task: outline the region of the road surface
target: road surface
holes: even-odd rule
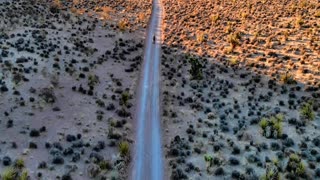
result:
[[[159,90],[160,78],[159,80],[160,72],[160,49],[161,27],[161,22],[162,8],[160,0],[153,0],[153,6],[150,21],[147,30],[147,35],[145,44],[144,61],[142,67],[137,102],[136,107],[137,113],[136,115],[137,129],[133,162],[132,174],[131,179],[136,180],[163,180],[163,163],[161,139],[160,118]],[[157,40],[153,43],[153,38],[154,34]]]

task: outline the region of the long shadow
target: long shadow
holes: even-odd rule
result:
[[[186,48],[176,46],[162,45],[162,105],[163,109],[162,118],[166,164],[166,179],[183,179],[187,177],[207,179],[213,176],[205,173],[205,154],[209,154],[219,158],[220,154],[226,158],[225,164],[220,171],[212,172],[211,174],[217,173],[215,178],[231,178],[231,172],[236,171],[240,172],[241,176],[249,178],[248,170],[251,166],[255,167],[251,176],[259,177],[265,172],[268,161],[264,161],[262,152],[257,154],[260,163],[245,165],[244,151],[246,147],[260,150],[260,145],[265,143],[272,148],[276,141],[280,147],[268,151],[266,155],[273,158],[280,158],[275,152],[287,154],[282,158],[287,159],[290,153],[300,153],[306,150],[300,147],[305,142],[303,136],[311,136],[308,145],[318,149],[317,144],[312,143],[320,136],[320,132],[316,129],[320,128],[320,87],[295,80],[279,75],[272,77],[261,73],[258,66],[249,66],[239,62],[228,61],[222,54],[214,57],[208,55],[200,56],[191,52],[186,52]],[[283,117],[281,137],[277,138],[267,138],[262,135],[259,124],[262,118],[275,116],[282,113]],[[301,108],[307,103],[311,103],[316,116],[314,121],[305,121],[300,114]],[[233,156],[240,161],[238,165],[230,165],[229,160]],[[306,164],[314,161],[302,155],[303,162]],[[241,152],[236,154],[231,152],[234,147],[240,147]],[[196,73],[192,72],[192,59],[199,63],[193,63],[194,67],[199,70]],[[316,175],[312,169],[310,175],[304,174],[304,177]],[[221,142],[225,146],[220,146]],[[289,141],[294,143],[286,143]]]

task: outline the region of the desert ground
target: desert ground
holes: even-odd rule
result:
[[[131,160],[130,156],[133,142],[133,122],[135,95],[140,65],[142,61],[145,29],[151,9],[151,3],[147,1],[104,0],[96,1],[79,0],[69,1],[56,0],[52,1],[40,0],[0,0],[0,151],[0,166],[1,180],[20,179],[127,179],[129,172],[128,166]]]
[[[161,0],[164,8],[162,29],[161,84],[162,137],[166,179],[178,180],[240,179],[250,180],[261,179],[320,179],[320,4],[317,0]],[[135,141],[135,107],[140,69],[143,60],[144,40],[152,5],[150,0],[0,0],[0,176],[2,180],[27,179],[129,179],[132,160],[132,152]]]
[[[320,1],[270,0],[226,0],[162,0],[165,11],[164,17],[162,55],[162,118],[165,156],[167,163],[166,171],[170,179],[306,179],[320,179],[320,48]]]

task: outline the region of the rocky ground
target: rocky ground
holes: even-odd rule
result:
[[[33,179],[87,179],[91,178],[102,179],[126,179],[132,144],[132,119],[134,111],[135,92],[143,53],[143,36],[147,19],[143,15],[136,16],[142,12],[150,12],[151,4],[146,1],[69,1],[56,0],[52,1],[32,0],[0,0],[0,154],[0,171],[2,179],[28,178]]]
[[[169,175],[170,179],[279,179],[320,179],[320,68],[320,5],[318,1],[295,1],[291,0],[271,1],[225,1],[193,0],[183,1],[163,0],[165,8],[164,44],[162,48],[163,108],[164,142]]]

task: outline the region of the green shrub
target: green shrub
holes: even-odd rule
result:
[[[284,116],[282,114],[278,114],[274,116],[272,116],[269,118],[262,118],[259,124],[262,130],[264,136],[265,136],[268,138],[277,138],[281,137],[282,133],[283,133],[283,129],[282,122],[284,120]]]
[[[17,176],[17,172],[16,171],[13,167],[8,167],[10,168],[5,169],[1,175],[2,180],[15,180]]]
[[[260,122],[259,124],[262,129],[264,130],[268,125],[268,119],[267,118],[263,118]]]
[[[20,158],[21,159],[17,159],[14,163],[14,167],[20,169],[24,168],[24,160]]]
[[[96,75],[90,74],[88,77],[88,85],[90,86],[94,86],[100,82],[99,79],[100,78]]]
[[[292,175],[290,176],[300,177],[304,177],[306,173],[306,169],[305,166],[301,160],[301,158],[296,154],[291,154],[287,163],[286,170]]]
[[[205,156],[204,154],[204,160],[206,161],[207,171],[209,171],[209,168],[212,167],[213,163],[213,157],[210,155],[206,154]]]
[[[130,147],[128,142],[126,141],[122,141],[124,142],[120,142],[119,147],[119,151],[121,156],[124,157],[129,155],[130,151]]]
[[[29,178],[28,171],[27,170],[23,170],[21,174],[19,179],[22,180],[28,180]]]
[[[300,114],[304,119],[309,120],[314,120],[315,118],[315,114],[312,108],[313,104],[312,106],[312,103],[306,103],[301,107],[300,112]]]
[[[126,91],[122,93],[120,101],[120,105],[125,105],[126,106],[127,105],[130,98],[130,96],[129,92]]]
[[[277,159],[273,159],[271,163],[267,163],[266,166],[266,173],[260,178],[263,180],[280,180],[281,175],[280,177],[279,166],[279,160]]]
[[[108,170],[112,169],[112,164],[108,161],[106,160],[104,160],[100,162],[99,165],[100,169],[104,170]]]

